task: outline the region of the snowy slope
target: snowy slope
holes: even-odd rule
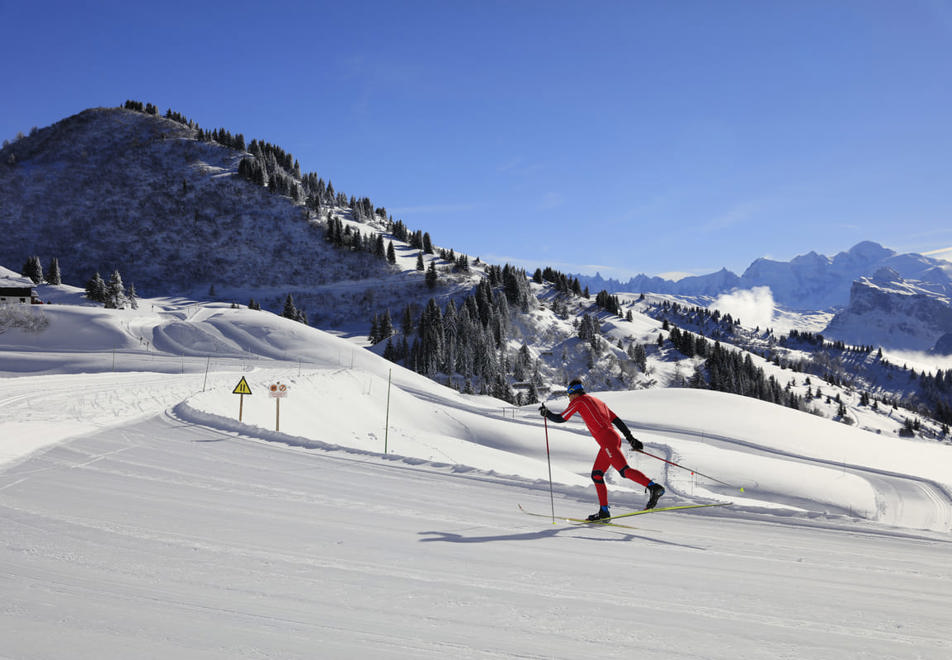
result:
[[[515,409],[493,399],[462,395],[325,333],[269,314],[167,299],[142,301],[138,312],[67,306],[68,287],[59,303],[43,309],[69,331],[0,337],[0,587],[4,594],[0,631],[3,658],[215,658],[628,657],[637,652],[673,658],[946,658],[952,650],[944,631],[949,622],[952,446],[893,438],[747,399],[709,392],[673,389],[602,394],[645,442],[650,453],[701,471],[681,470],[649,456],[629,454],[630,463],[668,486],[663,503],[733,501],[732,507],[701,512],[660,513],[629,519],[637,529],[577,527],[519,513],[517,503],[542,514],[585,515],[596,507],[589,474],[596,446],[578,421],[545,430],[534,408]],[[611,472],[608,492],[617,511],[640,508],[645,493]],[[278,381],[290,387],[277,423],[277,405],[266,389]],[[251,386],[238,423],[239,397],[231,393],[242,376]]]

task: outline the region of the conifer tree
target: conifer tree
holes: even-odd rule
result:
[[[89,300],[105,304],[107,287],[98,270],[93,277],[87,282],[86,289],[86,295]]]
[[[125,290],[119,270],[117,268],[112,274],[106,288],[106,295],[105,304],[106,308],[123,309],[127,301]]]
[[[401,327],[403,335],[407,337],[412,335],[415,329],[415,324],[412,307],[408,304],[404,309],[401,322]]]
[[[62,284],[60,266],[56,257],[52,257],[49,265],[47,269],[46,278],[47,282],[52,285],[58,285]]]
[[[390,338],[394,333],[392,320],[389,308],[388,307],[381,320],[379,326],[379,334],[381,340]]]
[[[379,322],[379,314],[374,314],[371,320],[371,325],[370,330],[368,336],[368,341],[372,344],[376,344],[380,341]]]
[[[136,310],[138,309],[138,302],[137,295],[135,290],[134,283],[130,283],[130,286],[127,292],[127,298],[131,309]]]
[[[289,293],[286,298],[283,309],[282,316],[294,320],[298,320],[299,313],[294,303],[292,295]]]
[[[634,347],[632,357],[633,360],[639,369],[643,373],[647,371],[647,355],[645,347],[643,344],[639,344]]]
[[[31,256],[24,265],[22,271],[22,275],[29,278],[35,284],[39,284],[44,280],[42,266],[38,256]]]

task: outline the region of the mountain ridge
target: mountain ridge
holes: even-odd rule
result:
[[[217,284],[290,285],[305,278],[320,284],[338,275],[331,266],[341,258],[323,241],[323,233],[309,222],[304,208],[236,176],[242,152],[194,139],[195,131],[174,121],[119,108],[88,109],[4,148],[0,173],[0,223],[9,239],[0,249],[0,262],[15,265],[29,255],[60,256],[64,279],[83,283],[95,272],[117,268],[142,291],[150,295],[199,290]],[[351,259],[348,265],[355,273],[380,274],[382,265],[371,259]],[[309,249],[311,259],[292,261],[281,249],[291,244]],[[274,258],[261,259],[264,249]]]
[[[177,120],[124,107],[86,110],[5,147],[0,154],[0,225],[11,239],[0,245],[0,263],[15,266],[31,255],[59,258],[65,282],[83,283],[95,271],[121,270],[124,282],[134,283],[140,298],[167,294],[228,302],[255,295],[267,310],[280,311],[285,295],[308,312],[303,317],[317,327],[338,332],[440,382],[514,401],[584,374],[591,387],[608,390],[677,386],[735,386],[730,379],[712,382],[713,360],[722,372],[743,369],[754,387],[742,388],[775,403],[808,410],[816,396],[793,395],[763,369],[785,360],[805,373],[828,374],[826,343],[802,342],[783,355],[769,327],[765,333],[714,316],[709,309],[679,310],[661,308],[659,299],[620,303],[609,296],[584,297],[564,274],[540,271],[530,284],[524,273],[457,259],[452,250],[433,250],[427,234],[419,243],[381,209],[364,199],[315,192],[312,175],[300,176],[288,153],[236,148],[225,133],[208,134]],[[922,271],[923,263],[867,241],[832,259],[811,252],[787,264],[758,259],[752,272],[780,273],[795,291],[832,268],[848,273],[877,258]],[[686,278],[708,296],[743,280],[724,268],[712,277]],[[934,409],[941,400],[927,391],[919,402],[911,399],[919,393],[890,387],[880,392],[882,402],[899,395]],[[742,365],[719,342],[759,356],[757,365]],[[868,377],[830,372],[860,386]],[[251,178],[240,172],[251,158],[259,168]],[[927,261],[932,276],[941,286],[945,273]],[[650,363],[676,363],[674,370],[655,371]],[[943,408],[936,417],[952,419]]]
[[[915,253],[899,253],[872,241],[863,241],[829,258],[812,251],[785,262],[762,258],[755,259],[740,276],[725,268],[710,274],[688,277],[675,281],[641,274],[624,282],[599,276],[574,275],[584,285],[613,293],[624,292],[636,293],[647,292],[687,296],[716,296],[737,289],[750,289],[763,286],[769,287],[776,302],[788,308],[798,310],[827,310],[848,304],[852,283],[859,278],[869,276],[882,268],[892,268],[904,278],[942,285],[947,292],[952,292],[952,263]]]

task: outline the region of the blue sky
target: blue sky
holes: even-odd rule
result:
[[[829,256],[869,239],[900,251],[928,251],[952,247],[952,0],[564,2],[560,1],[456,2],[63,2],[0,0],[2,96],[0,140],[55,122],[91,106],[117,106],[131,98],[180,112],[206,128],[221,128],[277,144],[347,195],[366,196],[412,228],[428,231],[436,244],[488,260],[621,277],[677,271],[706,274],[725,266],[739,273],[761,255],[784,260],[813,250]]]

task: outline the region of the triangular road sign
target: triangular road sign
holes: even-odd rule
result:
[[[253,394],[246,380],[243,376],[233,391],[233,394],[249,395]]]

